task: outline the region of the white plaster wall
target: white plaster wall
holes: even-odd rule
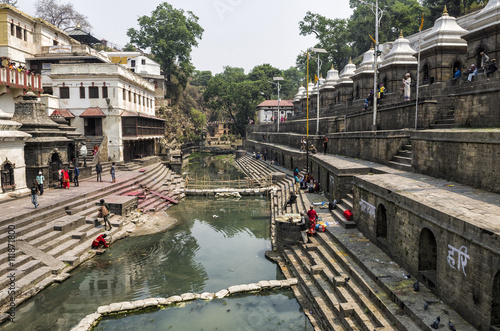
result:
[[[0,131],[0,165],[7,160],[14,164],[15,164],[14,172],[16,188],[16,191],[26,189],[27,187],[26,178],[25,174],[26,168],[24,156],[24,150],[25,142],[21,140],[13,141],[1,141],[1,137],[7,132],[3,131]],[[0,195],[2,195],[2,192],[0,188]]]
[[[7,113],[14,114],[15,108],[15,102],[11,94],[5,94],[1,96],[0,97],[0,109],[6,112]]]
[[[41,94],[40,97],[40,101],[44,104],[46,105],[47,113],[50,116],[54,110],[59,109],[59,99],[57,96],[45,94]]]

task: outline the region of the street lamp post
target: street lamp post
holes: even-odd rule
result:
[[[318,136],[319,132],[319,124],[320,104],[320,99],[319,97],[320,93],[319,86],[320,88],[320,83],[319,79],[320,75],[320,70],[322,63],[320,59],[320,53],[326,54],[328,52],[324,49],[318,48],[312,48],[311,51],[317,53],[318,57],[317,58],[317,68],[318,66],[317,73],[318,80],[317,83],[317,124],[316,133]]]
[[[279,132],[279,127],[281,118],[280,109],[280,84],[279,82],[284,80],[284,78],[282,77],[273,77],[273,80],[278,82],[277,83],[269,81],[268,82],[272,84],[277,85],[278,95],[278,110],[277,127],[277,132]]]
[[[380,54],[379,49],[379,26],[384,12],[379,8],[378,4],[378,0],[375,0],[375,5],[368,3],[363,0],[357,0],[360,2],[371,7],[372,12],[374,12],[375,16],[375,40],[374,63],[374,87],[373,94],[374,92],[373,105],[373,121],[372,130],[375,131],[377,130],[377,75],[378,55]]]

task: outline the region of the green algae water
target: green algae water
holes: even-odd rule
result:
[[[183,175],[188,176],[192,179],[197,178],[201,179],[204,178],[212,180],[220,180],[224,179],[229,180],[235,180],[246,176],[234,167],[234,155],[231,154],[215,155],[204,153],[199,153],[197,154],[192,154],[189,159],[189,164],[183,168]]]
[[[249,197],[238,200],[221,200],[210,198],[189,198],[168,210],[169,214],[180,221],[174,229],[154,235],[124,239],[112,245],[104,255],[97,256],[73,271],[71,277],[62,284],[51,286],[17,308],[16,322],[2,325],[3,330],[69,330],[88,314],[92,313],[101,305],[124,301],[130,301],[154,297],[166,297],[188,293],[215,292],[233,285],[253,283],[261,280],[282,279],[282,274],[276,265],[265,259],[264,252],[271,249],[269,237],[269,209],[266,197]],[[290,290],[233,296],[208,302],[197,300],[184,305],[121,317],[104,319],[95,329],[102,330],[313,330]]]

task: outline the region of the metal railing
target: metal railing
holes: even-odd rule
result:
[[[193,189],[201,190],[224,189],[248,189],[257,188],[268,187],[272,185],[272,176],[267,176],[259,178],[246,178],[230,179],[229,175],[226,180],[224,177],[216,179],[210,178],[206,176],[201,177],[196,176],[193,178],[189,176],[185,178],[185,188],[195,190]]]

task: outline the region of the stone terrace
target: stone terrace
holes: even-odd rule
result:
[[[285,210],[282,206],[288,198],[293,182],[290,171],[281,167],[271,166],[269,162],[259,161],[247,156],[236,161],[244,168],[251,169],[255,176],[279,170],[287,174],[286,178],[281,181],[271,195],[271,203],[273,214],[272,238],[274,245],[279,247],[283,253],[277,260],[286,277],[295,277],[299,279],[299,285],[294,288],[295,295],[316,329],[327,330],[430,330],[430,326],[436,317],[440,315],[442,326],[451,319],[458,330],[475,330],[468,323],[423,285],[418,293],[411,290],[416,278],[407,279],[408,271],[401,267],[356,228],[354,222],[347,222],[342,215],[344,209],[353,209],[353,196],[349,194],[339,202],[338,207],[331,212],[318,206],[316,208],[323,222],[329,222],[326,233],[317,233],[310,244],[301,244],[298,226],[288,223],[286,219],[301,210],[307,209],[314,202],[325,201],[325,197],[317,194],[300,193],[295,205]],[[430,303],[428,310],[424,310],[425,300]],[[362,160],[356,167],[367,167]],[[351,161],[338,160],[345,165]],[[375,169],[384,167],[374,164]]]

